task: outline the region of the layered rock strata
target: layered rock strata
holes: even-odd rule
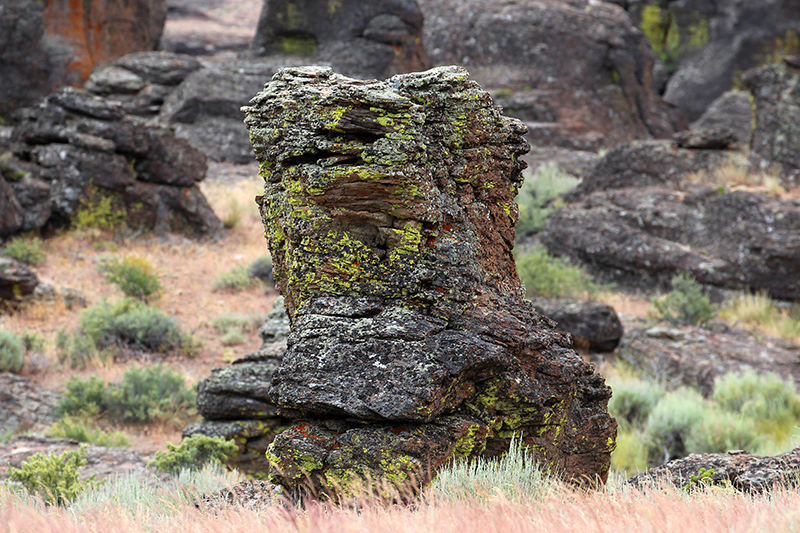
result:
[[[267,452],[273,480],[291,489],[309,482],[315,490],[345,486],[362,477],[424,483],[438,467],[455,458],[492,457],[504,453],[513,435],[519,435],[535,458],[568,480],[606,480],[617,427],[605,408],[611,392],[602,378],[570,348],[570,336],[554,331],[554,322],[536,313],[518,277],[512,253],[518,211],[514,199],[522,180],[525,125],[502,115],[489,96],[460,67],[443,67],[377,82],[344,78],[326,67],[282,68],[244,110],[266,189],[259,199],[278,289],[284,296],[292,327],[284,359],[272,379],[270,395],[282,413],[295,423],[275,439]]]

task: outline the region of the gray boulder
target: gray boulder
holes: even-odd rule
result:
[[[14,302],[32,294],[40,283],[35,273],[26,265],[12,258],[0,255],[0,302]]]
[[[551,319],[557,323],[557,329],[570,333],[577,347],[594,352],[611,352],[617,347],[623,335],[623,326],[613,307],[602,303],[561,299],[557,300],[535,299],[533,303],[537,312]]]
[[[743,145],[749,145],[752,136],[753,124],[753,105],[750,94],[744,91],[727,91],[717,98],[705,111],[701,117],[691,124],[691,130],[716,130],[730,133],[736,143]]]

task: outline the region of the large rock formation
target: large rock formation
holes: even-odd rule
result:
[[[625,6],[636,23],[644,30],[661,62],[663,71],[670,71],[664,94],[666,100],[675,103],[690,121],[696,120],[716,98],[740,83],[742,75],[751,68],[772,63],[785,53],[800,53],[800,0],[688,0],[676,1],[650,0],[606,0]]]
[[[165,0],[49,0],[45,2],[30,0],[9,0],[0,5],[0,80],[0,117],[9,118],[14,109],[33,104],[54,89],[63,85],[81,85],[96,67],[108,64],[119,57],[133,52],[156,49],[166,18],[167,6]]]
[[[196,184],[205,177],[207,167],[204,155],[163,127],[135,116],[125,114],[123,104],[72,87],[60,89],[47,97],[37,106],[23,111],[23,120],[12,133],[14,157],[4,156],[1,184],[6,195],[3,200],[21,215],[0,228],[0,236],[69,223],[81,209],[105,208],[105,216],[120,212],[130,227],[204,235],[213,234],[221,230],[222,224],[213,212]]]
[[[259,198],[278,288],[285,297],[292,328],[285,357],[273,377],[270,394],[284,415],[295,419],[293,425],[275,438],[268,452],[274,480],[291,489],[309,482],[318,490],[347,484],[363,476],[403,483],[413,475],[421,484],[441,465],[456,457],[497,456],[506,450],[513,435],[519,434],[535,458],[569,480],[605,480],[617,427],[605,408],[611,392],[602,378],[570,348],[570,336],[554,331],[554,323],[536,313],[517,275],[512,253],[517,207],[513,200],[522,179],[525,125],[503,115],[463,68],[451,67],[392,77],[384,82],[362,81],[337,75],[327,67],[281,69],[244,110],[265,185],[264,196]]]
[[[276,55],[305,58],[306,64],[325,63],[350,76],[362,78],[385,78],[394,74],[422,70],[430,66],[422,41],[423,16],[415,0],[373,0],[369,2],[358,0],[264,0],[261,15],[251,49],[258,55]]]
[[[469,68],[473,77],[494,94],[496,101],[510,114],[530,124],[528,138],[533,144],[558,146],[594,151],[602,147],[610,147],[627,140],[668,137],[683,126],[681,120],[659,97],[653,84],[654,57],[646,38],[632,23],[627,13],[617,6],[586,0],[535,0],[520,2],[493,0],[484,3],[476,10],[474,0],[419,0],[425,15],[425,44],[434,64],[462,64]]]
[[[783,184],[788,188],[800,186],[800,56],[793,56],[781,62],[748,72],[744,79],[755,100],[755,128],[753,132],[751,160],[761,168],[767,168],[774,165],[778,165]]]

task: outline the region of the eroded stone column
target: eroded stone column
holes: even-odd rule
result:
[[[606,479],[617,426],[606,410],[610,390],[599,375],[572,350],[568,335],[554,331],[554,322],[537,314],[525,296],[512,253],[518,213],[514,198],[522,181],[525,125],[502,115],[489,96],[458,66],[396,76],[383,82],[349,79],[322,67],[281,69],[244,111],[266,188],[259,200],[279,291],[284,295],[292,327],[286,354],[273,378],[271,396],[282,414],[298,421],[274,440],[267,453],[275,481],[294,489],[309,476],[318,490],[367,475],[401,482],[413,474],[423,483],[440,465],[455,457],[495,456],[504,453],[513,434],[519,434],[536,458],[567,479]]]

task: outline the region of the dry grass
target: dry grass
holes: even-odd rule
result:
[[[268,253],[263,228],[253,198],[261,190],[261,178],[255,175],[257,167],[244,167],[250,177],[234,176],[238,181],[209,182],[203,188],[212,207],[221,218],[229,214],[234,204],[238,205],[238,222],[218,240],[192,241],[179,236],[153,237],[120,240],[109,234],[92,236],[75,232],[66,232],[44,241],[45,262],[34,269],[41,280],[57,288],[68,287],[81,291],[90,306],[105,298],[116,300],[125,296],[116,286],[106,282],[98,268],[103,258],[121,258],[134,253],[152,263],[164,286],[159,296],[148,303],[175,319],[184,330],[203,342],[196,357],[171,356],[164,361],[166,365],[185,374],[188,386],[208,376],[213,368],[224,364],[225,360],[256,350],[261,344],[256,333],[246,334],[244,343],[232,349],[223,345],[220,333],[210,324],[219,315],[233,313],[267,315],[278,295],[273,289],[258,285],[235,294],[213,291],[213,282],[221,273],[237,265],[247,266],[259,257]],[[75,331],[81,308],[68,309],[61,300],[54,303],[35,303],[24,306],[17,313],[0,315],[0,326],[21,335],[24,331],[35,332],[48,340],[41,371],[34,374],[31,367],[22,371],[38,385],[49,390],[60,390],[64,381],[75,375],[84,378],[94,374],[107,381],[119,380],[130,364],[101,363],[82,371],[65,368],[57,363],[55,340],[58,330]],[[171,428],[144,428],[133,440],[134,448],[144,447],[149,451],[162,446],[166,440],[179,440],[179,434]]]
[[[751,190],[770,193],[779,196],[787,195],[787,191],[781,186],[781,181],[778,169],[768,169],[764,171],[750,169],[746,154],[738,153],[730,156],[726,162],[709,171],[696,172],[687,176],[686,181],[691,183],[715,186],[722,185],[737,190]]]
[[[800,522],[800,492],[780,490],[765,496],[750,496],[723,489],[706,489],[690,493],[667,487],[644,492],[632,489],[585,492],[564,487],[538,499],[509,500],[501,491],[493,495],[488,502],[472,500],[444,501],[423,501],[411,506],[381,504],[365,501],[344,508],[312,501],[302,509],[277,505],[257,511],[226,509],[216,513],[200,512],[188,505],[166,509],[160,513],[147,508],[131,513],[117,507],[89,508],[80,512],[42,507],[0,493],[0,522],[9,533],[66,533],[92,531],[128,533],[147,531],[228,532],[276,531],[285,532],[361,532],[368,533],[401,532],[460,532],[505,533],[546,531],[551,533],[581,531],[617,533],[621,531],[680,532],[796,531]]]
[[[777,307],[767,294],[763,293],[742,294],[725,303],[718,316],[733,326],[757,331],[766,335],[783,339],[800,345],[800,307],[794,306],[793,310]]]

